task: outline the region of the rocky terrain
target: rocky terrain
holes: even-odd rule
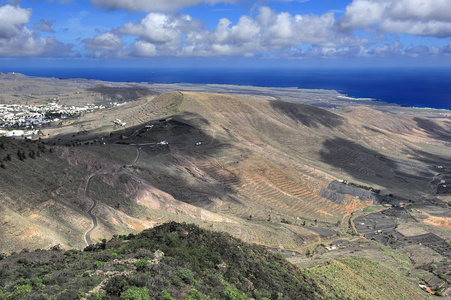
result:
[[[68,80],[58,89],[58,79],[40,79],[2,74],[2,84],[11,88],[0,97],[0,101],[27,101],[32,87],[38,84],[41,95],[68,95],[61,102],[78,101],[79,105],[94,102],[99,105],[120,100],[121,105],[111,106],[44,126],[34,140],[0,138],[0,242],[0,251],[8,254],[26,249],[49,248],[58,244],[65,249],[83,249],[86,245],[85,234],[94,223],[87,211],[91,208],[98,225],[89,235],[94,243],[120,235],[139,232],[169,221],[188,222],[215,231],[226,232],[246,242],[261,245],[284,256],[302,268],[310,268],[313,277],[330,270],[340,270],[359,277],[362,282],[369,279],[356,273],[359,268],[378,269],[396,265],[394,273],[413,283],[410,288],[428,296],[418,285],[431,287],[437,294],[447,294],[450,283],[449,274],[451,222],[449,186],[451,129],[450,112],[442,110],[404,108],[380,102],[352,99],[331,91],[242,87],[226,86],[126,84]],[[325,296],[331,291],[343,294],[352,288],[321,281]],[[384,266],[377,266],[365,259],[375,259]],[[42,100],[32,97],[37,104]]]

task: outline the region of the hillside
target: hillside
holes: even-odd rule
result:
[[[449,153],[451,125],[447,112],[394,107],[355,101],[348,104],[328,93],[301,91],[296,99],[294,90],[280,90],[282,101],[272,95],[250,94],[252,90],[237,88],[226,94],[191,91],[173,91],[159,94],[136,88],[126,89],[102,85],[86,93],[96,93],[124,100],[122,104],[84,114],[42,127],[38,140],[0,138],[0,157],[3,166],[0,170],[1,203],[0,252],[8,253],[39,248],[47,249],[58,244],[65,249],[82,249],[91,240],[95,243],[120,235],[134,234],[170,221],[192,223],[205,229],[227,233],[246,242],[261,245],[281,253],[299,266],[308,267],[333,259],[347,272],[359,270],[346,267],[345,257],[363,258],[356,264],[366,268],[376,268],[372,260],[386,257],[378,243],[411,257],[408,271],[419,276],[413,279],[446,294],[451,284],[449,266],[451,231],[450,190],[451,166]]]
[[[51,295],[55,299],[238,299],[339,299],[374,299],[374,296],[387,299],[393,297],[400,299],[426,299],[426,294],[415,290],[393,267],[389,269],[374,261],[358,260],[332,261],[324,266],[302,270],[289,263],[279,254],[270,253],[263,247],[244,243],[228,235],[201,229],[194,225],[180,224],[172,222],[162,225],[135,235],[116,236],[111,240],[87,247],[83,251],[75,250],[62,251],[56,248],[50,251],[37,250],[33,252],[23,252],[0,259],[0,299],[24,298],[29,299],[46,299]],[[342,275],[339,286],[334,285],[338,278],[334,273],[347,268],[354,268],[358,265],[365,266],[356,277],[350,278]],[[360,289],[354,294],[355,290],[340,290],[341,286],[356,285],[354,281],[358,276],[366,276],[360,279]],[[384,272],[389,270],[392,275],[374,277],[371,273],[361,274],[368,271]],[[326,268],[330,271],[326,272],[320,268]]]

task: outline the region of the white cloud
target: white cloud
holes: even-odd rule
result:
[[[86,49],[91,50],[103,50],[112,51],[121,49],[123,44],[121,38],[117,35],[113,33],[108,32],[95,37],[92,39],[85,39],[82,41],[85,45]]]
[[[136,37],[136,42],[129,47],[129,54],[136,56],[154,56],[158,55],[165,56],[173,55],[178,56],[219,56],[240,55],[251,56],[257,53],[282,50],[288,47],[295,47],[305,44],[333,47],[346,44],[352,46],[369,44],[368,40],[364,38],[351,36],[338,30],[335,23],[334,13],[327,13],[319,16],[315,15],[294,15],[285,12],[277,13],[267,7],[261,7],[258,15],[254,18],[247,16],[240,17],[237,23],[233,24],[229,19],[225,18],[220,19],[216,27],[212,30],[206,30],[202,21],[194,19],[187,15],[173,15],[165,13],[148,13],[146,17],[135,23],[128,23],[113,31],[116,35],[127,35]],[[87,48],[91,45],[91,40],[85,40]]]
[[[148,12],[153,11],[165,11],[174,10],[195,5],[202,3],[212,4],[219,3],[232,3],[236,0],[90,0],[91,3],[96,6],[109,9],[124,9],[130,11],[144,11]]]
[[[405,19],[412,20],[431,21],[429,20],[449,22],[451,21],[451,1],[447,0],[398,0],[394,1],[390,8],[389,13],[390,17],[396,19],[401,20]]]
[[[131,53],[132,56],[141,57],[149,57],[156,56],[160,53],[158,53],[156,45],[148,42],[142,41],[138,41],[133,45]]]
[[[73,50],[73,45],[69,44],[67,45],[63,44],[52,37],[39,37],[38,30],[51,31],[51,23],[41,22],[46,27],[38,26],[37,31],[31,31],[25,26],[29,21],[32,14],[32,10],[22,8],[18,6],[5,5],[0,8],[0,56],[12,56],[16,57],[25,56],[79,56],[78,52]]]
[[[447,37],[451,36],[451,1],[447,0],[399,0],[395,1],[389,0],[354,0],[346,9],[344,16],[340,21],[340,27],[345,30],[353,30],[359,28],[372,28],[380,31],[397,34],[408,34],[421,36]]]
[[[0,39],[8,38],[12,38],[14,36],[19,34],[26,23],[28,23],[30,18],[32,14],[32,9],[24,9],[16,6],[6,5],[1,7],[0,8]]]
[[[137,36],[140,41],[152,44],[159,48],[168,51],[170,50],[175,51],[182,41],[183,36],[192,32],[202,31],[203,25],[199,20],[193,20],[189,15],[181,15],[173,16],[161,13],[150,13],[138,23],[128,23],[115,31],[119,34]],[[141,44],[139,48],[144,47]]]
[[[0,56],[9,56],[13,57],[28,56],[57,57],[66,56],[79,56],[80,54],[72,49],[73,45],[69,44],[67,45],[63,44],[52,37],[39,37],[35,35],[31,31],[24,29],[20,34],[8,39],[0,39]]]
[[[138,22],[130,22],[105,34],[89,39],[82,40],[90,56],[137,56],[142,57],[165,56],[228,56],[238,55],[247,56],[283,56],[356,57],[380,57],[399,56],[420,57],[426,55],[435,56],[446,51],[438,48],[412,45],[406,48],[397,41],[390,40],[382,29],[388,27],[388,32],[402,32],[406,22],[413,22],[414,14],[405,20],[391,18],[387,9],[393,3],[388,0],[354,0],[342,18],[337,20],[333,12],[328,12],[321,15],[311,14],[307,15],[293,14],[286,12],[277,12],[267,7],[260,7],[257,16],[243,16],[235,23],[226,18],[220,19],[214,29],[207,29],[202,21],[187,15],[151,12]],[[415,16],[421,21],[415,21],[418,27],[411,25],[407,30],[421,34],[428,32],[437,33],[438,25],[442,25],[442,32],[446,31],[447,23],[438,19],[443,17],[433,10],[428,13]],[[428,22],[430,27],[423,26],[424,15],[437,15],[437,20]],[[124,45],[120,36],[128,36],[135,39],[130,45]],[[353,30],[366,28],[371,31],[360,35]],[[400,3],[412,3],[416,0],[400,0]],[[309,46],[309,50],[301,50]],[[397,16],[397,11],[392,13]]]

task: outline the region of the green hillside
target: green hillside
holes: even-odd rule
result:
[[[88,247],[83,251],[71,250],[66,252],[54,250],[14,254],[0,262],[0,286],[3,291],[1,299],[15,299],[19,298],[36,299],[80,299],[84,297],[88,299],[100,299],[102,294],[105,299],[150,299],[146,298],[127,298],[127,293],[132,294],[144,291],[151,299],[169,299],[169,295],[176,299],[265,299],[314,299],[319,297],[314,283],[304,280],[300,270],[280,256],[270,253],[263,247],[244,243],[228,235],[204,230],[196,226],[176,223],[167,223],[153,229],[144,231],[138,235],[118,236],[109,241]],[[102,290],[96,289],[101,284]]]
[[[261,246],[247,244],[227,234],[205,230],[193,225],[170,222],[135,235],[121,236],[87,247],[82,251],[76,250],[62,251],[56,247],[49,251],[40,250],[0,256],[0,299],[231,299],[422,299],[428,296],[408,281],[400,272],[369,259],[343,259],[333,260],[302,270],[285,260],[281,255],[270,252]]]

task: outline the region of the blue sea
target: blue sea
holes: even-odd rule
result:
[[[272,87],[294,87],[310,89],[331,89],[356,98],[368,98],[407,106],[451,109],[451,69],[441,68],[406,68],[390,69],[386,68],[358,69],[312,69],[239,69],[227,68],[217,69],[209,68],[199,69],[177,68],[129,68],[35,68],[0,71],[5,72],[13,71],[34,76],[65,78],[83,78],[122,82],[180,83],[226,84]]]

